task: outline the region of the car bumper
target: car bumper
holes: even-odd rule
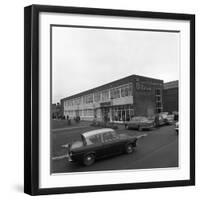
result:
[[[70,162],[74,162],[69,156],[68,161]]]

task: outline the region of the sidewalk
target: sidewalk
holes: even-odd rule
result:
[[[89,125],[93,122],[89,121],[82,121],[78,122],[78,123],[73,120],[71,120],[71,125],[69,125],[67,120],[51,120],[51,124],[52,130],[57,129],[71,128],[74,127],[80,127],[85,126],[83,127],[89,126],[91,126]]]

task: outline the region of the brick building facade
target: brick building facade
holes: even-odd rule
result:
[[[103,121],[105,120],[114,122],[118,122],[129,121],[131,117],[136,116],[151,116],[157,113],[162,112],[163,108],[163,82],[162,80],[145,77],[136,75],[132,75],[109,83],[74,95],[72,96],[61,99],[61,104],[63,108],[63,114],[67,117],[72,118],[80,116],[81,120],[92,120]]]
[[[178,81],[170,81],[172,82],[168,82],[164,84],[163,97],[163,111],[170,112],[178,111]]]

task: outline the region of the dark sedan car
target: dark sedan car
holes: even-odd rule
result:
[[[141,116],[135,116],[137,117],[133,117],[130,121],[125,124],[125,127],[128,129],[134,128],[140,130],[138,131],[142,131],[144,129],[150,129],[154,127],[154,119],[148,119],[147,117]]]
[[[134,148],[135,146],[136,148],[137,137],[133,137],[125,135],[120,135],[116,133],[113,129],[107,128],[103,128],[105,129],[100,129],[87,132],[81,134],[81,141],[77,141],[72,143],[73,144],[69,144],[69,161],[81,163],[87,166],[92,165],[95,161],[95,160],[114,155],[116,154],[125,153],[129,154],[133,152]]]

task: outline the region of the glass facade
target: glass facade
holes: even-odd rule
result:
[[[134,115],[134,110],[133,105],[123,105],[119,106],[115,106],[111,108],[111,121],[129,121]]]

